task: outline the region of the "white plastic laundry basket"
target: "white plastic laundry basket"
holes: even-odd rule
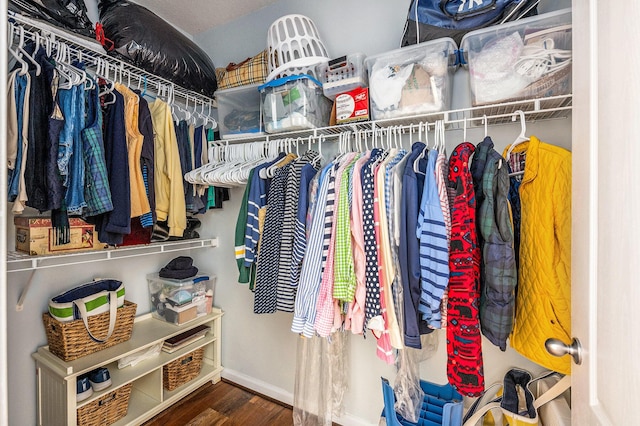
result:
[[[308,73],[315,77],[315,66],[328,60],[329,56],[316,27],[312,20],[305,16],[297,14],[283,16],[272,23],[267,33],[268,64],[269,74],[267,81],[289,75]]]

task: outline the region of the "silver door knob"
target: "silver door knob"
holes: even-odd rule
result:
[[[547,351],[552,355],[560,357],[568,354],[572,356],[575,364],[580,365],[582,361],[582,347],[580,342],[577,338],[573,338],[571,345],[569,345],[558,339],[554,338],[550,338],[545,341],[545,346]]]

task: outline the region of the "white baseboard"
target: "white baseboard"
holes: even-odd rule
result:
[[[225,379],[232,382],[289,405],[293,406],[293,394],[283,389],[270,384],[232,369],[224,368],[221,375]],[[346,412],[343,416],[333,419],[334,422],[343,426],[377,426],[379,423],[371,423]]]

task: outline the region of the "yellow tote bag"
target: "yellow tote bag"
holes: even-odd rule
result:
[[[526,426],[539,425],[538,408],[556,398],[570,387],[570,376],[565,376],[544,393],[536,398],[530,390],[530,385],[539,380],[547,378],[556,373],[548,372],[533,380],[530,373],[519,369],[511,369],[506,374],[502,384],[495,384],[487,388],[483,396],[474,403],[465,416],[464,421],[464,426],[485,426],[489,425],[502,426]]]

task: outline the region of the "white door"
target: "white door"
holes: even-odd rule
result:
[[[574,83],[573,142],[573,150],[572,332],[583,344],[583,363],[572,368],[572,425],[640,425],[640,230],[640,45],[640,1],[573,0]]]

